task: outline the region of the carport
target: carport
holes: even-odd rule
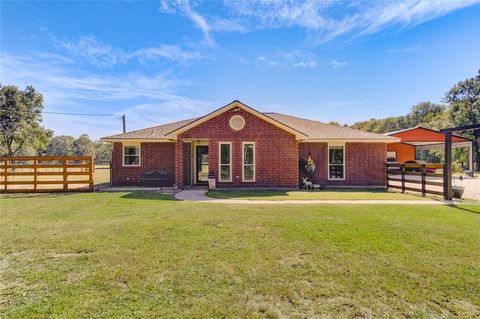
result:
[[[387,147],[387,157],[389,162],[393,162],[404,163],[408,161],[413,161],[418,160],[416,157],[417,151],[428,150],[441,150],[445,149],[445,134],[442,132],[426,128],[420,126],[403,130],[387,133],[384,135],[400,138],[400,142],[388,144]],[[452,134],[452,142],[451,147],[456,148],[465,147],[469,149],[468,166],[468,171],[473,172],[473,140],[457,135]]]
[[[401,168],[402,184],[401,188],[403,192],[410,187],[405,187],[405,182],[417,183],[417,181],[408,180],[405,180],[405,169],[414,165],[420,165],[422,172],[417,174],[422,175],[422,193],[425,194],[425,184],[442,186],[444,199],[452,200],[452,149],[462,147],[468,148],[468,170],[472,176],[474,171],[473,160],[473,146],[474,140],[453,134],[455,132],[479,129],[480,125],[477,124],[447,129],[439,131],[422,127],[421,126],[388,133],[384,135],[400,138],[400,142],[392,143],[387,145],[387,175],[392,172],[388,170],[389,166],[398,166]],[[409,164],[408,161],[417,161],[417,151],[426,150],[434,150],[437,149],[444,149],[445,161],[442,174],[436,174],[443,177],[443,183],[426,180],[426,176],[435,174],[426,173],[426,166],[433,165],[428,163],[416,164]],[[395,181],[387,176],[387,180]],[[400,188],[397,186],[391,185],[391,187]],[[412,176],[416,173],[410,173]]]

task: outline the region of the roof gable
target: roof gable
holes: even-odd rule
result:
[[[173,130],[165,135],[166,138],[176,139],[177,135],[178,135],[213,118],[223,113],[236,108],[239,108],[254,115],[259,118],[288,132],[294,135],[297,140],[302,139],[308,138],[308,136],[302,132],[279,121],[265,114],[260,112],[237,100],[232,102],[208,114],[182,126]]]

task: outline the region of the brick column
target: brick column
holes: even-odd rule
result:
[[[182,139],[178,138],[176,142],[175,143],[175,182],[177,186],[181,189],[184,187],[184,155],[183,148],[184,148]]]

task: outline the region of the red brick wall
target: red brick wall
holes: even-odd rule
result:
[[[122,143],[114,143],[112,163],[113,167],[113,173],[112,180],[114,186],[142,186],[140,178],[144,172],[154,170],[167,170],[170,174],[170,178],[161,185],[155,185],[158,186],[173,186],[174,181],[175,158],[174,157],[175,143],[141,143],[141,162],[141,166],[123,166],[123,156]]]
[[[345,148],[345,180],[339,181],[328,180],[328,143],[300,143],[299,148],[299,158],[306,158],[309,152],[312,153],[316,168],[313,180],[314,183],[322,183],[328,186],[385,186],[385,182],[386,144],[382,143],[346,143]]]
[[[230,118],[235,114],[231,111],[227,111],[179,135],[178,139],[200,139],[209,140],[209,170],[216,174],[218,187],[236,187],[294,188],[298,187],[298,145],[293,135],[247,112],[242,110],[238,113],[244,117],[246,123],[244,128],[240,131],[235,131],[230,128],[229,123]],[[218,142],[232,142],[232,182],[218,182]],[[242,142],[255,142],[256,182],[242,182]]]

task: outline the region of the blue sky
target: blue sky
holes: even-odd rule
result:
[[[34,85],[44,96],[45,111],[127,115],[127,126],[130,130],[201,115],[237,99],[261,111],[272,111],[320,120],[351,124],[356,121],[406,114],[415,103],[428,100],[438,102],[453,84],[475,74],[480,67],[480,0],[412,1],[263,1],[191,2],[186,1],[104,2],[1,2],[1,84]],[[60,134],[78,135],[86,133],[95,138],[119,132],[122,127],[118,117],[87,117],[44,114],[45,126]]]

